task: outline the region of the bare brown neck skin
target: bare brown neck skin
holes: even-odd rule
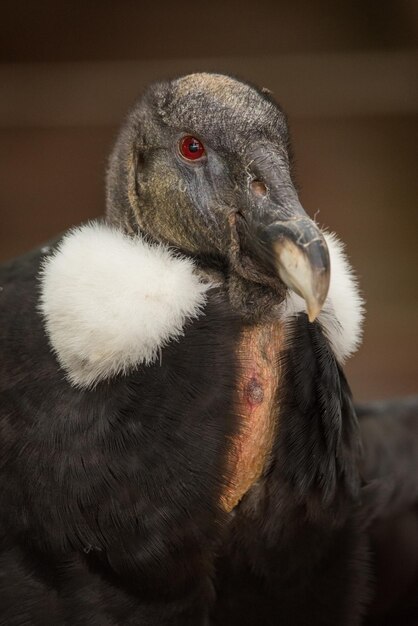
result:
[[[245,327],[242,333],[237,353],[240,367],[240,375],[237,386],[235,402],[236,413],[239,417],[241,425],[240,431],[233,443],[230,455],[231,483],[223,496],[222,506],[230,512],[261,475],[268,459],[277,430],[278,409],[276,405],[280,375],[279,354],[283,339],[283,325],[278,321],[269,321]]]

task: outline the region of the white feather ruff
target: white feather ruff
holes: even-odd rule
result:
[[[140,364],[149,364],[155,360],[163,346],[182,335],[186,321],[199,315],[206,301],[206,292],[211,285],[200,282],[191,260],[177,255],[162,245],[151,245],[142,239],[129,237],[121,232],[103,225],[92,223],[72,230],[64,237],[54,254],[46,259],[41,274],[41,292],[40,309],[45,321],[48,337],[60,363],[72,384],[82,387],[90,387],[102,380],[122,372],[126,373]]]
[[[331,276],[329,292],[323,308],[318,318],[339,362],[342,363],[356,351],[362,341],[362,327],[364,316],[364,303],[360,293],[357,281],[350,264],[344,251],[344,247],[335,234],[324,232],[330,254]],[[306,310],[306,306],[304,300],[293,292],[289,292],[281,312],[286,318]]]
[[[181,337],[186,320],[195,318],[201,313],[206,301],[206,292],[212,285],[201,282],[190,259],[177,255],[166,246],[150,244],[140,238],[132,238],[115,229],[95,222],[70,231],[63,239],[56,250],[44,263],[41,274],[40,310],[44,318],[48,337],[60,363],[72,384],[81,387],[91,387],[100,381],[121,373],[129,372],[140,364],[153,363],[166,343]],[[331,279],[329,293],[323,309],[318,318],[338,360],[342,363],[357,349],[361,341],[364,309],[356,280],[341,243],[334,234],[324,233],[329,248],[331,263]],[[306,309],[304,300],[290,291],[279,313],[282,318],[291,317]]]

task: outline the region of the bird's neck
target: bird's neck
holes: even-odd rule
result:
[[[279,356],[283,342],[283,325],[276,321],[248,325],[243,328],[237,350],[237,354],[240,373],[235,392],[236,413],[240,418],[239,434],[234,438],[230,453],[231,483],[224,495],[224,507],[231,511],[241,499],[262,475],[272,449],[278,426],[277,400],[281,374],[278,355]]]
[[[268,325],[279,320],[280,306],[284,298],[283,294],[277,291],[274,291],[268,286],[257,283],[244,278],[235,272],[225,272],[206,265],[201,265],[198,270],[203,279],[216,285],[223,290],[230,303],[232,309],[242,320],[245,325],[263,326],[264,324]]]

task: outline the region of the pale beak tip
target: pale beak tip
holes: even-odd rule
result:
[[[322,304],[318,303],[316,300],[315,302],[307,304],[307,311],[309,322],[312,323],[316,320],[321,311],[322,307]]]
[[[316,312],[314,313],[308,311],[308,318],[310,323],[313,323],[317,317],[318,314]]]

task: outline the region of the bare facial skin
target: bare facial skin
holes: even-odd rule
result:
[[[112,155],[108,175],[108,220],[129,232],[142,232],[155,241],[164,242],[195,258],[203,272],[220,274],[233,306],[245,319],[255,321],[268,318],[275,304],[280,304],[289,287],[306,299],[311,320],[319,313],[329,285],[329,260],[326,243],[314,222],[308,218],[298,199],[293,180],[287,123],[284,113],[269,94],[248,84],[223,75],[199,73],[151,86],[134,107],[121,132]],[[185,136],[195,137],[204,148],[204,157],[196,161],[183,159],[178,145]]]

